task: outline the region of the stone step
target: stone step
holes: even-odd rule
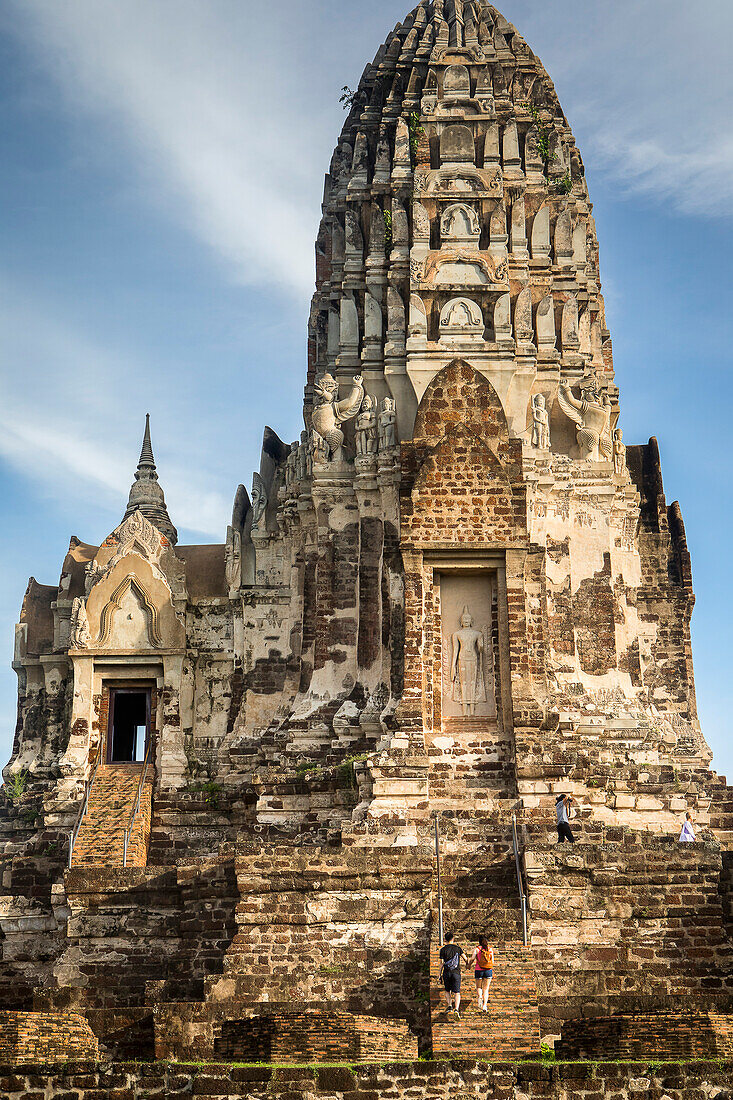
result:
[[[124,858],[124,834],[130,823],[144,767],[141,763],[102,765],[98,768],[90,793],[86,812],[77,835],[71,863],[72,867],[87,866],[122,865]],[[151,766],[146,774],[138,812],[128,838],[127,865],[142,867],[147,865],[151,821],[154,772]]]

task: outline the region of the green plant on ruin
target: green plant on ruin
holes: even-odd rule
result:
[[[392,248],[393,240],[393,221],[391,212],[385,209],[383,216],[385,228],[384,241],[385,253],[389,254]]]
[[[17,802],[21,801],[26,793],[29,777],[28,771],[22,771],[13,775],[4,783],[3,790],[8,801],[13,802]]]
[[[411,158],[413,168],[416,163],[420,137],[424,135],[425,131],[421,123],[419,112],[413,111],[410,115],[408,126]]]
[[[365,753],[357,756],[348,757],[339,765],[336,772],[340,785],[352,790],[356,790],[358,785],[354,765],[367,760],[371,754]]]
[[[295,769],[295,773],[298,777],[302,777],[311,772],[319,770],[321,765],[316,762],[300,762]]]
[[[552,185],[552,189],[556,194],[569,195],[572,189],[572,181],[569,172],[566,172],[564,177],[560,180],[553,183]]]
[[[59,853],[60,845],[60,841],[54,841],[46,844],[41,854],[46,857],[53,857]]]
[[[318,973],[322,975],[332,975],[341,974],[343,967],[336,965],[329,966],[325,965],[318,967]]]
[[[540,1045],[541,1059],[543,1063],[552,1064],[556,1063],[557,1059],[553,1046],[543,1041]]]
[[[354,105],[358,92],[345,85],[342,89],[342,93],[339,99],[339,103],[342,104],[344,110],[351,111]]]
[[[216,809],[219,804],[219,799],[223,791],[222,786],[213,779],[209,779],[191,785],[188,789],[195,792],[199,792],[205,794],[205,800],[212,808]]]
[[[537,147],[540,158],[543,164],[543,172],[546,179],[549,179],[549,165],[556,160],[556,155],[550,151],[550,133],[542,119],[539,111],[532,103],[526,102],[521,105],[528,111],[532,118],[537,132]]]
[[[21,819],[27,826],[32,827],[42,820],[42,816],[34,807],[27,807],[21,811]]]

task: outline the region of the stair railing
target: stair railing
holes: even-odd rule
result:
[[[69,845],[68,868],[71,868],[74,848],[82,823],[87,811],[89,799],[101,760],[101,750],[98,755],[90,777],[86,782],[84,797],[73,829],[69,835]]]
[[[151,736],[148,741],[144,761],[144,766],[138,784],[136,797],[131,816],[123,835],[123,867],[127,867],[127,861],[129,838],[133,829],[138,812],[150,761],[152,757],[153,737]]]
[[[516,869],[518,889],[520,898],[522,915],[522,920],[523,942],[524,946],[528,945],[527,902],[527,898],[524,889],[521,867],[517,829],[516,814],[512,812],[512,837]]]

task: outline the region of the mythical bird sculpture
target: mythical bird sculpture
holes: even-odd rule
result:
[[[571,387],[560,384],[558,392],[558,402],[562,410],[576,425],[576,437],[581,453],[581,458],[596,461],[612,459],[613,449],[610,431],[611,402],[606,393],[601,399],[596,378],[592,377],[580,385],[581,395],[579,399],[573,395]]]
[[[314,386],[317,402],[312,415],[312,426],[315,434],[324,441],[328,449],[327,457],[340,460],[344,435],[338,425],[356,416],[361,406],[365,394],[362,375],[353,377],[353,387],[344,399],[338,400],[338,382],[327,372]],[[316,445],[316,454],[326,449]]]

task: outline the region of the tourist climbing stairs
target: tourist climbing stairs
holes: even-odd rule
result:
[[[448,1009],[441,996],[439,944],[436,936],[431,945],[430,971],[431,979],[431,1025],[433,1054],[437,1057],[476,1057],[494,1059],[511,1059],[538,1054],[540,1049],[539,1016],[535,975],[530,949],[518,943],[493,943],[494,957],[494,975],[490,987],[487,1012],[478,1009],[473,971],[463,970],[460,1017]],[[461,944],[470,956],[473,944]]]
[[[437,895],[433,899],[433,933],[430,952],[430,993],[432,1048],[435,1056],[478,1057],[497,1059],[521,1057],[540,1053],[539,1015],[535,974],[531,950],[523,946],[521,908],[517,886],[514,856],[504,835],[492,837],[487,836],[483,849],[466,854],[445,856],[442,868],[444,931],[451,931],[469,959],[480,933],[486,935],[494,952],[494,975],[491,983],[486,1013],[478,1009],[473,970],[462,970],[460,1019],[448,1010],[441,994]]]
[[[147,862],[152,806],[154,770],[151,766],[146,771],[143,763],[101,764],[93,777],[85,812],[80,822],[73,846],[71,867],[100,865],[145,867]]]

